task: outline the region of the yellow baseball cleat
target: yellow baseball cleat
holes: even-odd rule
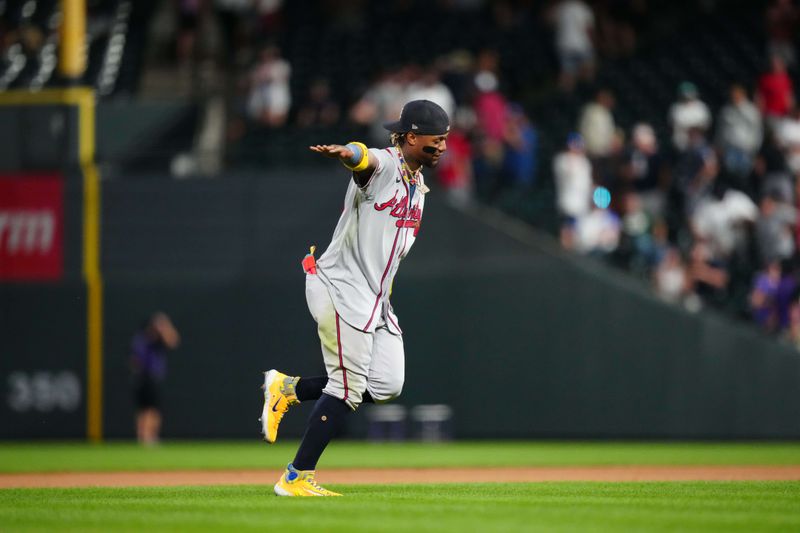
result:
[[[326,489],[317,484],[315,480],[315,471],[311,470],[301,471],[294,468],[292,464],[289,464],[286,470],[274,487],[275,494],[279,496],[343,496],[340,494]]]
[[[298,378],[289,376],[274,369],[264,373],[264,383],[262,387],[264,391],[264,403],[260,420],[262,424],[262,432],[265,440],[270,443],[274,443],[277,437],[278,427],[284,415],[288,410],[290,406],[299,403],[295,393],[295,384]]]

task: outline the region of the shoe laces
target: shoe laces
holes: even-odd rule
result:
[[[315,474],[312,472],[306,475],[305,481],[314,488],[322,492],[331,492],[319,485],[315,479]]]
[[[288,402],[288,405],[292,405],[300,402],[297,398],[295,388],[297,382],[300,378],[287,376],[283,381],[279,389],[282,395],[285,396]]]

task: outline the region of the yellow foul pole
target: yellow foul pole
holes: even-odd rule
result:
[[[85,0],[61,0],[62,16],[59,70],[63,77],[72,80],[77,80],[82,76],[86,68],[86,48],[85,44],[86,26],[86,9]]]
[[[95,126],[94,113],[94,92],[89,88],[66,89],[67,100],[77,105],[79,110],[79,157],[83,180],[83,274],[87,290],[87,379],[86,383],[87,437],[90,441],[99,442],[103,436],[103,403],[102,398],[103,378],[103,288],[100,264],[100,218],[101,201],[99,176],[94,161]],[[59,71],[69,85],[77,85],[86,70],[87,55],[86,44],[86,0],[61,0],[62,16]]]

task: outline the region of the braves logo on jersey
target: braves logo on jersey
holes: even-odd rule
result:
[[[408,206],[408,198],[406,195],[398,199],[399,191],[396,190],[392,198],[382,203],[375,202],[374,207],[375,211],[383,211],[387,209],[392,208],[389,214],[393,217],[398,219],[396,222],[396,227],[401,228],[414,228],[414,237],[418,234],[421,222],[421,210],[418,205]]]

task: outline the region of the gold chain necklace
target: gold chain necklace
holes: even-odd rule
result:
[[[404,158],[401,151],[400,147],[396,147],[397,152],[401,163],[401,169],[403,177],[408,184],[416,186],[417,182],[416,176],[419,171],[413,173]]]

